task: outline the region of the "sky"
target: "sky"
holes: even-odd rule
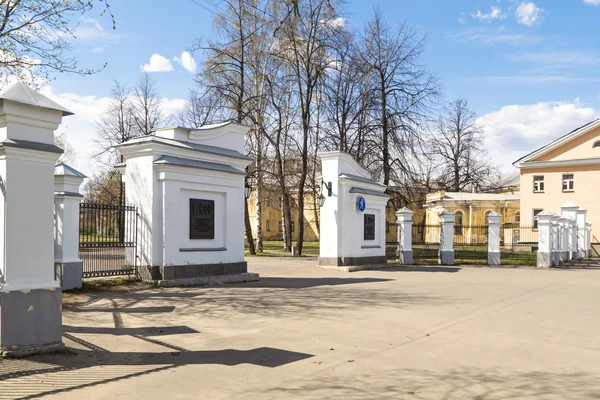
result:
[[[406,23],[427,39],[422,61],[442,82],[445,102],[464,97],[478,114],[490,159],[506,173],[515,172],[511,162],[600,115],[600,24],[600,0],[537,0],[532,2],[512,0],[349,0],[343,9],[343,16],[348,27],[360,30],[376,8],[380,9],[391,26]],[[212,21],[220,0],[118,0],[111,3],[116,20],[116,31],[109,18],[94,10],[80,18],[72,51],[83,67],[107,67],[93,76],[61,75],[41,89],[43,93],[77,114],[66,118],[59,130],[65,134],[76,155],[73,166],[91,177],[98,171],[94,156],[95,125],[109,100],[110,87],[114,80],[133,85],[145,70],[156,81],[167,114],[183,108],[189,90],[193,88],[195,75],[202,66],[202,54],[190,50],[196,40],[213,37]]]

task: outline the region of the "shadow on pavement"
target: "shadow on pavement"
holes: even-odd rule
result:
[[[435,273],[439,272],[448,273],[454,273],[459,272],[462,268],[457,267],[433,266],[406,265],[396,266],[388,268],[377,270],[383,272],[431,272]]]
[[[391,281],[393,279],[369,278],[339,278],[333,277],[303,278],[293,277],[295,278],[265,277],[258,281],[241,284],[234,284],[221,287],[275,288],[288,289],[297,289],[312,288],[324,286],[328,286],[347,285],[365,283],[375,283]]]

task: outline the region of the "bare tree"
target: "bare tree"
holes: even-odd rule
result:
[[[369,90],[371,94],[370,114],[378,121],[374,143],[379,147],[378,162],[383,184],[388,185],[393,178],[397,184],[405,180],[411,173],[407,157],[414,155],[422,139],[422,125],[427,119],[439,91],[439,85],[435,77],[430,74],[423,65],[418,63],[424,48],[425,39],[417,37],[416,32],[404,24],[394,30],[389,27],[378,10],[376,10],[373,19],[367,23],[362,39],[361,50],[362,63],[369,69],[370,75]]]
[[[483,189],[488,183],[491,176],[497,172],[495,167],[490,163],[483,145],[483,128],[476,122],[476,113],[470,109],[466,100],[459,99],[452,102],[445,107],[443,115],[438,119],[436,128],[431,141],[432,154],[438,159],[441,166],[441,175],[440,180],[450,189],[457,192],[467,189]]]
[[[133,96],[131,100],[132,106],[133,117],[135,124],[137,135],[150,135],[157,128],[164,125],[166,121],[164,113],[161,107],[161,101],[157,91],[156,82],[145,72],[134,87]]]
[[[208,92],[200,93],[194,90],[191,90],[188,95],[188,99],[184,108],[174,116],[177,125],[189,128],[198,128],[204,125],[214,122],[218,119],[217,114],[218,107],[217,99]]]
[[[75,16],[87,13],[96,5],[101,5],[100,15],[108,13],[112,20],[113,30],[115,26],[115,19],[111,12],[109,3],[105,0],[1,0],[0,5],[0,49],[2,53],[0,67],[0,80],[6,81],[12,75],[29,84],[33,84],[49,80],[54,73],[64,72],[85,75],[96,73],[99,69],[80,68],[76,59],[68,54],[72,39],[76,39],[77,20]]]
[[[310,150],[309,141],[315,127],[313,115],[319,87],[330,61],[329,52],[333,43],[332,39],[339,27],[334,23],[338,17],[338,11],[335,7],[338,2],[329,0],[299,0],[293,4],[288,2],[288,16],[282,25],[278,54],[289,66],[294,84],[293,90],[297,98],[300,115],[299,127],[300,129],[299,150],[300,168],[297,189],[298,196],[297,201],[298,207],[297,234],[296,247],[298,255],[302,255],[304,236],[305,187],[309,173]]]

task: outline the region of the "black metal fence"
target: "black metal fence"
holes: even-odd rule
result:
[[[532,226],[522,226],[518,224],[507,223],[500,226],[500,238],[501,264],[507,264],[536,265],[537,261],[538,239],[538,232],[536,228]]]
[[[83,263],[83,278],[108,276],[136,274],[136,259],[137,223],[138,217],[137,208],[133,206],[124,206],[89,203],[80,203],[80,219],[79,256]]]
[[[414,262],[418,264],[437,264],[438,260],[438,252],[440,248],[440,239],[441,229],[440,225],[416,224],[412,226],[412,245]]]
[[[488,239],[489,229],[487,225],[473,225],[469,226],[461,225],[455,225],[453,238],[454,246],[454,255],[456,264],[466,264],[470,263],[475,264],[487,264],[488,260]]]

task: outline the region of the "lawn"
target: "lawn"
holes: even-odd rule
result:
[[[283,241],[263,241],[263,253],[257,253],[256,257],[257,256],[264,257],[290,257],[293,255],[289,252],[284,251],[283,245]],[[319,242],[303,242],[303,256],[318,256],[319,252]],[[245,240],[245,255],[250,257],[254,256],[248,252],[247,242]],[[295,242],[292,244],[295,245]]]

